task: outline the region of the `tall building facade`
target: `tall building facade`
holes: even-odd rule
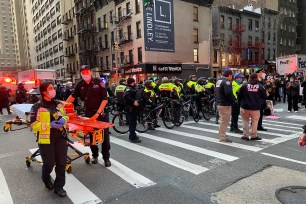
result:
[[[17,57],[17,61],[18,71],[22,71],[24,70],[31,69],[32,67],[30,55],[30,46],[28,25],[26,8],[27,4],[25,4],[29,1],[23,0],[14,0],[13,3],[16,16],[15,20],[16,22],[16,39]]]
[[[64,0],[66,1],[61,1],[62,20],[63,38],[62,36],[64,47],[64,58],[65,68],[64,75],[65,79],[73,81],[80,78],[79,71],[80,66],[79,65],[79,50],[78,41],[77,26],[77,22],[75,17],[76,9],[75,5],[74,0]]]
[[[27,10],[27,14],[28,22],[32,22],[28,26],[29,28],[31,59],[33,67],[39,69],[55,69],[57,73],[57,79],[65,79],[64,55],[63,40],[63,35],[61,13],[61,4],[60,0],[31,0],[26,4],[30,6]]]
[[[305,35],[306,37],[306,18],[305,14],[306,10],[306,1],[302,0],[297,0],[297,5],[298,9],[297,16],[297,42],[296,40],[297,53],[304,54],[306,54],[306,40]]]
[[[1,0],[0,3],[0,8],[1,10],[0,15],[0,19],[2,19],[0,22],[0,73],[0,77],[3,76],[16,76],[17,72],[18,59],[17,54],[18,56],[16,44],[17,41],[15,33],[16,33],[16,29],[14,5],[12,0]]]

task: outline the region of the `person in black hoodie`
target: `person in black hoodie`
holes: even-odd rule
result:
[[[133,143],[140,143],[141,141],[137,135],[136,133],[137,117],[137,108],[139,105],[138,101],[136,99],[136,86],[135,79],[133,78],[128,78],[127,81],[127,86],[123,96],[125,102],[125,106],[127,107],[129,122],[129,140]]]
[[[295,112],[298,112],[298,107],[299,89],[299,84],[296,80],[295,82],[295,77],[292,75],[289,82],[287,82],[286,89],[287,89],[288,103],[288,112],[291,112],[292,107],[292,105]]]
[[[240,138],[247,141],[249,140],[249,120],[251,117],[252,126],[250,136],[251,136],[251,140],[261,140],[261,138],[257,136],[257,129],[258,123],[260,116],[260,111],[262,104],[262,100],[263,102],[266,98],[266,91],[263,85],[258,82],[258,78],[257,73],[253,73],[250,77],[250,81],[246,83],[244,83],[240,89],[238,96],[238,100],[240,105],[240,113],[242,118],[243,128],[243,137]]]

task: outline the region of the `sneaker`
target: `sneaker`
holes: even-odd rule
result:
[[[98,157],[93,157],[92,160],[92,164],[97,164],[98,162]]]
[[[225,143],[232,143],[232,141],[227,138],[223,139],[220,139],[220,142]]]
[[[142,141],[138,138],[134,140],[129,141],[132,143],[140,143]]]
[[[296,113],[298,113],[298,111],[293,111]]]
[[[104,160],[105,167],[110,167],[111,165],[111,163],[109,159],[105,159],[107,160]]]
[[[60,189],[54,189],[54,193],[59,195],[61,197],[66,197],[67,195],[66,191],[62,188],[58,188]]]
[[[289,113],[292,112],[288,110],[287,112]]]
[[[250,139],[252,140],[262,140],[262,138],[261,138],[257,136],[258,137],[252,138]]]
[[[245,136],[242,136],[241,139],[247,141],[249,141],[249,138]]]
[[[48,181],[50,182],[44,182],[45,186],[48,190],[50,190],[54,189],[54,185],[53,185],[52,181]]]
[[[243,133],[243,131],[238,128],[234,128],[231,132],[238,133]]]

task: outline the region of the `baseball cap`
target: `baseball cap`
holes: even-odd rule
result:
[[[84,70],[90,70],[90,69],[89,65],[81,65],[80,72]]]
[[[134,81],[135,83],[135,79],[133,78],[128,78],[127,81],[128,86],[129,85],[133,83]]]
[[[265,69],[261,68],[257,70],[256,73],[264,72],[264,70]]]

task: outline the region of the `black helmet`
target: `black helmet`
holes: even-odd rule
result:
[[[119,82],[120,85],[126,85],[126,79],[125,78],[121,78]]]
[[[200,77],[197,81],[197,84],[204,85],[206,81],[204,77]]]
[[[192,78],[196,78],[196,75],[190,75],[189,77],[190,81]]]
[[[144,83],[145,86],[147,87],[151,85],[152,81],[153,80],[146,80]]]
[[[212,83],[214,83],[214,78],[210,77],[209,79],[208,77],[208,81]]]
[[[179,82],[181,82],[181,79],[177,78],[175,80],[174,78],[174,83],[177,84]]]

